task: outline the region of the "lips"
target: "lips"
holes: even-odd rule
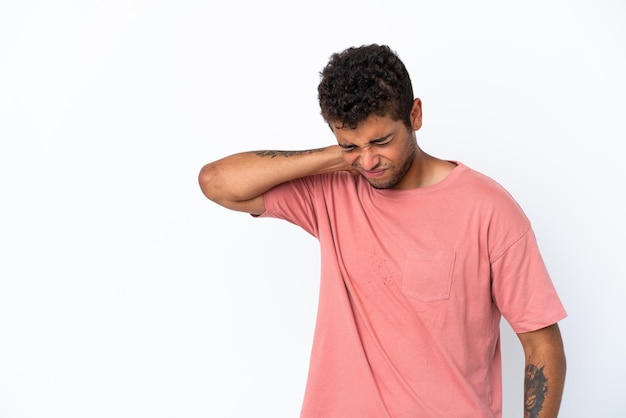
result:
[[[382,176],[386,171],[386,169],[371,171],[361,169],[361,171],[363,174],[365,176],[369,178],[377,178]]]

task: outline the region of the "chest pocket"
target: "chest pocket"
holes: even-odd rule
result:
[[[409,247],[403,274],[402,285],[402,292],[411,297],[423,302],[431,302],[448,299],[450,297],[450,293],[455,256],[454,250],[439,250],[425,249],[414,247]]]

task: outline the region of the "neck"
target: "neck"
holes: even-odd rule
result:
[[[433,185],[443,180],[456,166],[454,163],[436,158],[424,152],[418,147],[412,166],[407,174],[412,180],[407,182],[408,188],[419,188]]]

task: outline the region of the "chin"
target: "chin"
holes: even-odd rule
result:
[[[369,180],[368,181],[372,187],[379,190],[392,189],[399,183],[399,180],[395,179],[392,180],[387,182],[373,182]]]

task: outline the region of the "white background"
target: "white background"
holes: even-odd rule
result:
[[[424,107],[424,126],[417,136],[423,149],[440,157],[459,160],[499,181],[516,197],[533,222],[544,257],[570,316],[561,323],[569,362],[562,417],[625,417],[626,361],[626,247],[624,151],[626,103],[626,6],[620,1],[312,1],[306,3],[276,0],[231,2],[122,0],[110,1],[1,1],[0,9],[0,418],[297,417],[305,382],[317,300],[318,242],[297,227],[276,220],[254,220],[248,215],[226,211],[202,197],[196,175],[203,164],[234,152],[255,149],[304,149],[333,143],[333,138],[319,115],[316,93],[318,74],[333,51],[372,42],[389,44],[406,63]],[[504,322],[505,417],[521,417],[523,356],[515,336]]]

